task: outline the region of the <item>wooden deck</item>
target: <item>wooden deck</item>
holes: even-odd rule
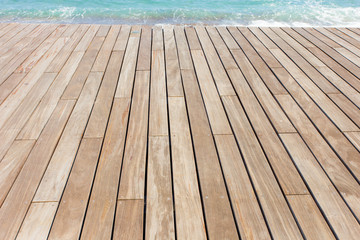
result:
[[[0,240],[23,239],[167,239],[360,239],[360,29],[331,28],[261,28],[197,26],[193,27],[171,26],[162,27],[115,25],[72,25],[0,23]]]

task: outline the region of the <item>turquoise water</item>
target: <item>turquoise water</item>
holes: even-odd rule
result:
[[[0,21],[39,22],[84,23],[104,23],[111,24],[120,23],[139,24],[167,24],[188,23],[223,24],[267,26],[360,26],[360,0],[244,0],[132,0],[14,0],[0,0]]]

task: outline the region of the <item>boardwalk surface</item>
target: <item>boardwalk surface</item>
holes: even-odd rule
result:
[[[348,28],[258,28],[201,26],[189,27],[177,26],[73,25],[0,23],[0,240],[23,239],[233,239],[360,239],[360,30]]]

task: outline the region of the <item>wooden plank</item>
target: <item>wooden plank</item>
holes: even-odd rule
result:
[[[285,194],[302,194],[307,193],[307,189],[295,167],[277,135],[270,122],[267,118],[259,103],[257,101],[246,81],[241,73],[239,69],[230,69],[228,72],[230,77],[239,96],[239,98],[243,105],[246,113],[260,142],[269,161]],[[294,133],[295,129],[291,126]]]
[[[20,41],[13,47],[7,52],[1,56],[0,67],[1,67],[0,74],[1,72],[0,79],[0,84],[4,82],[15,70],[33,51],[37,49],[42,42],[55,30],[57,26],[50,26],[46,29],[42,26],[37,28],[33,31],[25,38],[21,41]],[[33,33],[37,33],[36,37],[28,37]]]
[[[167,89],[168,95],[169,97],[178,96],[183,96],[183,90],[182,86],[180,68],[178,56],[176,46],[175,38],[174,34],[174,30],[172,26],[164,28],[164,37],[165,57],[166,71]]]
[[[151,51],[151,43],[152,31],[151,26],[143,26],[142,29],[140,42],[139,51],[139,56],[141,56],[138,60],[136,70],[139,71],[150,71]]]
[[[274,72],[279,79],[289,91],[293,97],[302,109],[309,117],[317,129],[325,138],[328,142],[339,155],[346,161],[352,161],[351,158],[357,158],[358,154],[348,141],[346,139],[342,133],[330,120],[312,100],[306,93],[295,81],[285,69],[273,69]]]
[[[43,203],[31,203],[29,210],[26,216],[19,232],[15,240],[32,240],[47,239],[49,229],[51,226],[52,220],[57,208],[57,203],[53,202],[47,202]]]
[[[131,28],[131,26],[127,25],[122,25],[121,28],[120,32],[113,48],[113,51],[125,51],[129,37],[130,32]]]
[[[270,39],[280,47],[277,49],[281,49],[295,65],[305,73],[320,89],[327,94],[332,93],[338,93],[339,91],[322,75],[308,62],[297,52],[279,36],[269,28],[260,28],[267,36]],[[299,72],[298,74],[300,74],[300,70]]]
[[[346,40],[346,41],[359,48],[360,48],[360,36],[350,30],[346,28],[327,28],[328,31],[330,31],[335,34]]]
[[[54,153],[38,188],[33,201],[59,201],[65,185],[80,143],[87,122],[101,81],[102,73],[91,73],[74,108]]]
[[[293,132],[295,131],[292,125],[278,104],[275,100],[271,93],[259,77],[249,61],[241,50],[233,50],[233,55],[235,59],[239,65],[240,69],[246,80],[247,81],[242,83],[246,85],[248,84],[256,97],[260,103],[270,120],[273,124],[275,128],[278,132]],[[246,94],[252,94],[250,92]]]
[[[200,43],[198,39],[197,32],[194,27],[190,26],[185,26],[184,28],[187,39],[187,40],[190,50],[201,50],[202,48]]]
[[[233,135],[216,135],[215,139],[220,159],[230,195],[231,200],[234,210],[238,226],[242,239],[269,239],[271,238],[258,202],[247,171]]]
[[[180,69],[193,69],[193,65],[191,61],[191,58],[188,45],[187,46],[187,42],[185,34],[184,27],[180,26],[175,26],[174,29],[175,37],[178,51],[178,55],[179,59]]]
[[[95,101],[94,106],[85,131],[84,138],[91,138],[102,137],[105,131],[111,109],[117,83],[122,62],[124,54],[122,51],[117,51],[112,53],[103,79],[97,97]]]
[[[86,216],[81,235],[81,239],[111,239],[116,204],[119,179],[125,140],[126,130],[128,119],[130,99],[126,98],[119,98],[114,100],[113,106],[103,145],[101,154],[96,173],[95,179],[93,185]]]
[[[324,52],[329,56],[335,60],[336,62],[344,67],[354,75],[359,78],[360,76],[359,71],[359,67],[357,66],[345,57],[335,50],[327,45],[323,42],[321,40],[325,40],[322,37],[321,39],[317,38],[321,35],[317,35],[316,32],[315,32],[310,29],[295,28],[294,30],[300,34],[305,38],[307,39]]]
[[[291,207],[304,234],[307,239],[335,239],[334,235],[328,225],[315,202],[310,195],[288,195],[287,198]]]
[[[4,157],[0,164],[0,208],[4,201],[11,187],[19,173],[25,162],[33,146],[35,141],[31,140],[21,140],[19,141],[14,141],[7,153]]]
[[[120,73],[119,81],[115,95],[116,98],[127,97],[131,97],[134,80],[138,51],[140,38],[141,26],[134,26],[131,33],[129,37],[128,44],[127,44],[124,58],[123,62],[123,66]]]
[[[192,50],[191,53],[195,68],[202,95],[211,126],[212,130],[214,134],[231,134],[231,130],[224,110],[221,101],[220,97],[214,82],[211,75],[209,67],[207,65],[206,60],[204,54],[201,50]]]
[[[288,94],[285,89],[271,72],[264,62],[247,41],[236,28],[230,28],[230,33],[234,36],[235,40],[239,42],[245,51],[243,52],[238,49],[230,50],[247,80],[249,85],[253,88],[253,90],[273,124],[278,132],[293,132],[294,129],[289,121],[274,100],[270,93],[277,94]],[[253,36],[248,29],[241,33],[248,37]],[[229,32],[223,34],[230,35]],[[269,90],[265,88],[267,84]],[[277,62],[275,58],[273,62]],[[219,41],[219,44],[224,44]],[[228,36],[229,39],[232,36]],[[247,53],[248,60],[246,57]],[[261,77],[262,79],[264,82],[261,81]]]
[[[89,29],[85,34],[77,46],[74,50],[75,51],[83,51],[83,52],[87,50],[90,44],[93,40],[95,38],[96,38],[95,36],[100,27],[99,25],[91,25]],[[98,38],[104,38],[103,36],[99,36]]]
[[[26,96],[42,76],[46,68],[55,57],[64,45],[67,40],[66,38],[59,38],[43,56],[42,58],[26,76],[16,88],[15,87],[14,93],[5,100],[0,107],[0,111],[2,114],[0,117],[0,126],[3,126],[6,121],[15,110],[19,106]],[[51,76],[53,74],[47,74],[47,76]]]
[[[332,33],[324,28],[320,27],[316,28],[313,29],[317,31],[312,32],[317,34],[315,35],[320,39],[324,41],[326,40],[326,42],[330,47],[334,42],[333,48],[342,55],[350,60],[354,63],[359,66],[360,62],[360,58],[359,57],[360,53],[360,49],[352,45],[341,38]]]
[[[16,37],[19,33],[21,36],[20,32],[25,31],[26,31],[27,27],[31,25],[27,24],[21,24],[13,30],[9,32],[0,38],[0,44],[2,49],[5,46],[3,45],[7,45],[8,48],[9,46],[8,42],[9,43],[10,41],[10,45],[14,40],[12,39],[17,39]]]
[[[67,27],[61,26],[55,30],[35,51],[33,51],[31,55],[23,62],[18,66],[14,72],[16,73],[20,73],[24,72],[27,73],[31,71],[41,58],[43,58],[44,54],[50,49],[59,37],[62,37],[65,41],[66,42],[69,40],[68,37],[64,37],[63,34],[66,30],[70,28],[71,27],[65,26]],[[76,29],[73,29],[73,33]]]
[[[359,153],[345,138],[344,140],[335,138],[338,142],[339,146],[343,143],[343,146],[349,149],[353,148],[352,154],[358,154],[353,157],[348,158],[346,163],[344,159],[340,160],[315,128],[310,121],[292,99],[288,96],[279,96],[276,97],[298,130],[300,134],[311,150],[331,180],[345,200],[352,209],[356,216],[360,217],[360,208],[358,203],[360,198],[360,186],[355,178],[359,179],[358,174],[359,164],[356,160]],[[354,176],[349,172],[350,168],[353,172]],[[345,167],[344,162],[348,165]]]
[[[5,100],[11,93],[26,75],[25,73],[14,73],[2,84],[0,86],[0,104],[2,104]]]
[[[55,108],[59,100],[77,67],[80,61],[84,54],[83,52],[74,52],[70,57],[65,65],[61,71],[57,76],[53,83],[49,88],[39,104],[36,108],[27,122],[18,135],[16,139],[37,139],[45,125]]]
[[[236,32],[236,27],[228,27],[228,28],[230,32],[233,36],[236,39],[238,35],[238,31],[242,32],[241,33],[248,41],[253,47],[267,65],[272,68],[273,67],[281,67],[281,65],[269,52],[263,42],[258,39],[255,35],[253,35],[249,28],[241,27],[240,26]],[[248,45],[245,40],[243,43],[241,41],[241,46],[245,51],[247,53],[252,51],[251,48],[247,48]],[[251,54],[249,57],[254,55],[255,56],[258,54]],[[256,62],[256,61],[252,62],[255,66]],[[245,49],[246,46],[246,51]]]
[[[102,138],[97,138],[93,139],[83,139],[81,144],[73,166],[60,203],[56,203],[56,207],[59,205],[55,218],[54,219],[55,212],[52,216],[50,223],[53,222],[48,239],[54,240],[55,239],[78,239],[80,235],[82,224],[84,219],[92,185],[95,174],[97,164],[102,142]],[[49,233],[50,228],[48,228]]]
[[[78,99],[85,82],[88,77],[93,64],[95,61],[99,51],[104,41],[104,37],[95,37],[91,43],[85,53],[78,67],[73,75],[62,96],[61,99],[74,99],[72,100]],[[80,43],[76,46],[80,46],[81,42]],[[86,37],[85,35],[81,41]],[[89,29],[88,33],[91,30]],[[88,44],[88,41],[85,42]]]
[[[36,191],[38,185],[46,168],[51,156],[74,105],[74,101],[60,101],[57,108],[47,124],[32,150],[28,158],[13,185],[1,208],[0,215],[0,239],[14,239],[20,227]]]
[[[344,133],[347,137],[358,150],[360,151],[360,132],[348,132]]]
[[[336,94],[329,94],[328,96],[330,97],[341,110],[345,112],[350,119],[358,126],[360,126],[360,108],[359,110],[360,104],[356,104],[352,103],[349,99],[346,98],[350,95]],[[353,96],[357,99],[360,99],[360,95],[358,94],[357,94]]]
[[[108,64],[109,59],[114,45],[117,38],[120,30],[120,26],[118,25],[115,25],[111,26],[110,30],[106,37],[97,57],[95,61],[91,71],[95,71],[104,72]]]
[[[223,65],[226,70],[230,69],[234,69],[238,68],[238,67],[231,54],[222,37],[214,26],[207,26],[206,29],[212,42],[215,47]],[[229,33],[225,34],[225,38],[229,38],[226,40],[228,41],[230,45],[231,43],[230,48],[232,47],[232,44],[236,44],[238,50],[240,48],[239,47]],[[209,47],[205,47],[205,43],[209,41],[204,41],[204,49],[207,48],[213,49],[212,45],[209,44]],[[202,34],[199,33],[199,37],[201,41],[201,38]],[[205,39],[207,39],[205,35]]]
[[[99,29],[96,34],[96,36],[101,37],[106,37],[109,32],[109,31],[111,27],[110,25],[100,25]]]
[[[225,185],[217,155],[214,142],[206,113],[205,107],[202,101],[200,90],[197,83],[194,71],[192,70],[182,70],[182,74],[189,117],[193,140],[196,162],[198,169],[199,178],[205,215],[205,219],[209,238],[220,239],[238,239],[238,235],[226,190]]]
[[[358,56],[360,55],[360,49],[357,47],[360,47],[360,42],[359,42],[348,36],[340,31],[333,28],[329,28],[319,27],[314,29],[321,33],[325,36],[332,40],[337,44],[348,50],[349,52]]]
[[[125,151],[123,162],[121,178],[118,196],[118,199],[144,199],[145,180],[146,153],[148,126],[149,98],[150,72],[148,71],[137,71],[132,102],[126,142]]]
[[[210,71],[218,89],[220,96],[227,95],[236,95],[230,81],[222,64],[226,59],[222,58],[221,62],[213,44],[207,32],[204,27],[199,26],[195,28],[197,32],[200,39],[196,39],[203,47],[203,51],[205,54]],[[233,67],[237,67],[234,62]]]
[[[238,99],[232,96],[223,96],[222,98],[231,124],[236,138],[248,169],[260,202],[272,235],[276,239],[302,239],[302,236],[293,217],[283,194],[265,155],[262,150],[247,118]]]
[[[168,135],[167,108],[167,98],[166,85],[164,51],[162,50],[153,50],[152,53],[151,79],[150,94],[150,105],[149,128],[149,136],[163,136]]]
[[[114,226],[114,232],[113,237],[114,239],[125,240],[129,239],[138,240],[143,240],[143,220],[144,204],[143,200],[119,200],[117,204],[116,214]]]
[[[149,136],[148,157],[147,182],[146,215],[145,238],[150,240],[157,239],[175,239],[174,220],[173,212],[172,187],[169,142],[169,136]]]
[[[52,73],[46,73],[40,79],[36,85],[34,86],[35,90],[31,92],[28,96],[24,98],[23,104],[18,107],[5,123],[0,130],[0,139],[2,140],[2,144],[0,146],[0,159],[2,159],[6,152],[13,142],[20,131],[43,96],[56,76]],[[2,111],[0,115],[6,115],[6,111]]]
[[[292,156],[294,161],[304,177],[319,205],[324,213],[339,239],[357,239],[360,234],[360,227],[358,223],[347,207],[346,205],[325,174],[322,169],[318,164],[316,160],[298,134],[280,134],[281,137],[285,145]]]
[[[171,144],[171,150],[173,174],[174,196],[176,219],[177,239],[187,239],[191,238],[198,239],[206,239],[205,220],[203,219],[203,215],[200,192],[198,182],[195,162],[190,131],[189,126],[185,102],[185,99],[181,97],[168,97]]]
[[[314,45],[301,35],[292,29],[288,28],[282,28],[283,32],[284,31],[294,39],[304,46],[305,47],[318,58],[326,65],[335,72],[358,91],[360,91],[360,83],[358,80],[358,78],[353,75],[345,68],[333,59],[320,49]],[[305,46],[310,46],[308,47]]]
[[[27,37],[27,35],[39,27],[39,25],[37,24],[29,24],[29,25],[15,36],[9,41],[3,44],[0,49],[0,55],[2,55],[7,52],[14,49],[14,45],[15,47],[19,42],[25,40],[23,39]]]
[[[281,50],[271,50],[272,52],[277,58],[291,74],[297,82],[309,95],[317,105],[319,105],[322,109],[335,124],[343,131],[356,131],[358,128],[330,99],[308,78],[304,75],[302,75],[294,64],[289,62],[288,59]]]
[[[63,48],[58,54],[48,67],[45,72],[60,72],[66,62],[71,54],[86,32],[88,31],[89,27],[88,25],[81,25],[71,37],[69,40]],[[84,51],[80,51],[78,52],[82,52]]]
[[[279,37],[288,44],[302,56],[313,66],[316,67],[322,67],[326,66],[324,63],[315,56],[304,46],[303,46],[280,28],[273,27],[271,30],[276,33]]]

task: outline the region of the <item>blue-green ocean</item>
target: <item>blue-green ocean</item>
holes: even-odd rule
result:
[[[360,26],[360,0],[132,0],[17,0],[0,0],[0,22],[7,22],[13,21],[22,22],[47,22],[70,23],[133,24],[192,24],[196,23],[213,24],[225,24],[253,26]]]

